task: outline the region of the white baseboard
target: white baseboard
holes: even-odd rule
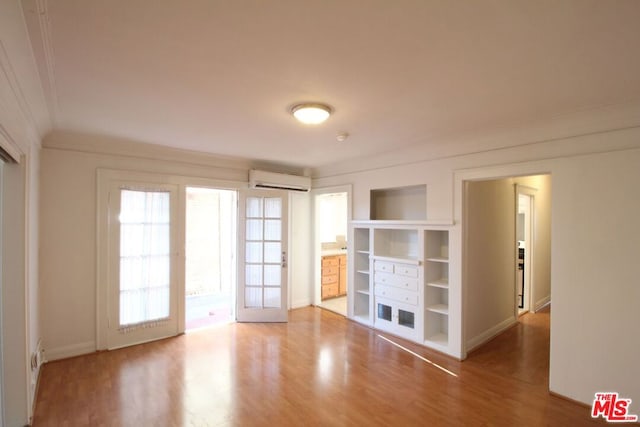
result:
[[[96,341],[88,341],[81,343],[75,344],[54,348],[49,349],[45,349],[47,361],[57,360],[81,355],[96,352]]]
[[[307,298],[308,299],[301,299],[294,301],[292,301],[291,309],[295,309],[305,307],[312,305],[312,304],[311,300]]]
[[[547,296],[535,302],[533,311],[536,312],[540,310],[551,302],[550,297],[550,295],[547,295]]]
[[[512,326],[517,323],[517,318],[511,317],[506,319],[498,324],[486,330],[480,334],[466,341],[466,349],[465,349],[467,353],[487,342],[504,331]]]

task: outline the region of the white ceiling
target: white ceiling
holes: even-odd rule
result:
[[[23,0],[25,13],[55,129],[96,134],[224,155],[277,162],[304,167],[318,167],[417,144],[436,144],[457,135],[513,126],[585,110],[640,101],[640,0],[484,0],[480,1],[422,0],[225,1],[219,0],[63,0],[47,1]],[[326,101],[336,112],[323,126],[300,126],[288,113],[289,106],[300,101]],[[344,130],[352,136],[340,144],[334,136]]]

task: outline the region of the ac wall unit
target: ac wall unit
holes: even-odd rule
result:
[[[251,188],[266,189],[274,189],[307,192],[311,189],[311,180],[309,177],[255,170],[249,170],[249,183]]]

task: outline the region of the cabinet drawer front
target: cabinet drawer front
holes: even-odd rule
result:
[[[395,279],[393,285],[406,290],[414,291],[414,292],[418,290],[418,279],[407,277],[395,275],[394,278]]]
[[[393,270],[394,265],[393,263],[384,261],[375,260],[374,263],[374,270],[386,272],[393,273],[394,269]]]
[[[330,266],[338,266],[339,262],[337,257],[333,256],[329,256],[331,257],[322,257],[322,265],[323,267]]]
[[[328,266],[322,268],[322,274],[323,276],[327,275],[331,275],[336,274],[339,272],[339,267],[337,266]]]
[[[339,263],[342,267],[342,265],[346,266],[347,262],[346,255],[339,255],[338,257]]]
[[[418,295],[416,292],[408,291],[394,287],[387,286],[381,285],[375,285],[375,296],[382,297],[407,304],[418,305]]]
[[[332,274],[334,275],[323,275],[322,278],[322,285],[336,283],[337,285],[338,279],[338,275],[336,274]]]
[[[336,284],[324,285],[322,287],[322,298],[337,296],[339,292],[338,286],[337,282]]]
[[[416,266],[403,264],[395,264],[394,267],[394,271],[396,274],[408,277],[412,277],[417,278],[418,276],[418,269]]]
[[[374,274],[374,282],[377,284],[389,285],[393,285],[397,279],[395,275],[394,274],[381,271],[375,271]]]
[[[418,279],[389,273],[376,271],[374,274],[374,280],[375,284],[379,284],[397,287],[408,290],[414,291],[418,291]]]

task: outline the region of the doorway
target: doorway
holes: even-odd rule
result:
[[[531,311],[532,279],[532,262],[534,250],[533,249],[534,242],[533,235],[533,221],[535,197],[533,194],[536,190],[527,188],[516,184],[516,200],[517,204],[516,221],[516,243],[517,247],[516,278],[516,304],[518,308],[518,316]]]
[[[466,352],[477,348],[517,323],[519,315],[527,311],[534,313],[550,302],[551,288],[550,278],[551,222],[551,175],[533,175],[492,179],[488,178],[464,181],[464,284],[465,290],[464,329]],[[524,196],[522,206],[520,207],[520,195]]]
[[[237,219],[237,191],[199,187],[186,187],[185,192],[186,197],[185,246],[185,331],[231,322],[235,319],[236,263]]]
[[[319,256],[317,261],[320,266],[315,288],[316,306],[347,316],[347,294],[348,290],[347,275],[347,234],[348,212],[348,193],[343,191],[319,194],[315,195],[315,218],[316,240],[319,245]]]

